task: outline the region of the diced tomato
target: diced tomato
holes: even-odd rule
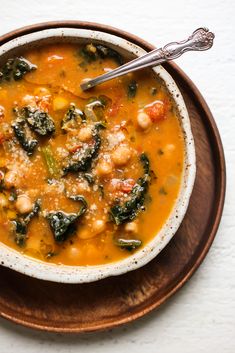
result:
[[[4,135],[0,133],[0,146],[5,140],[5,136]]]
[[[135,180],[130,178],[128,179],[123,180],[114,178],[115,179],[112,179],[110,184],[110,188],[109,188],[111,192],[117,192],[126,193],[130,193],[134,186],[136,182],[135,181]]]
[[[81,144],[77,145],[69,146],[66,148],[70,151],[68,152],[74,153],[78,151],[82,146]]]
[[[39,99],[38,104],[38,108],[43,111],[46,112],[48,112],[50,104],[50,96],[44,96],[40,98]]]
[[[150,119],[154,122],[162,120],[166,118],[166,107],[163,101],[157,101],[152,104],[146,107],[145,110],[148,115],[149,115]]]
[[[139,145],[139,146],[136,147],[136,150],[140,153],[144,152],[143,151],[143,147]]]
[[[26,105],[31,107],[40,109],[41,111],[48,112],[50,106],[50,102],[51,96],[49,95],[47,95],[40,97],[36,95],[35,96],[29,95],[25,95],[22,100],[21,105],[24,106]]]
[[[108,110],[107,113],[108,117],[113,117],[117,115],[122,105],[121,102],[122,97],[120,96],[118,96],[113,102],[111,106]]]
[[[135,185],[135,180],[133,179],[127,179],[125,180],[120,183],[120,187],[121,191],[125,192],[126,193],[132,192],[130,191],[132,190],[134,185]]]

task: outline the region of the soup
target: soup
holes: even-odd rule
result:
[[[84,45],[66,44],[46,45],[20,53],[22,56],[10,58],[0,66],[0,241],[26,255],[51,263],[70,265],[95,265],[108,263],[124,259],[145,246],[157,233],[165,223],[175,203],[181,183],[184,158],[184,142],[177,110],[163,82],[150,69],[127,75],[96,87],[87,92],[81,92],[80,85],[85,80],[105,73],[123,63],[123,57],[112,49],[99,44],[89,43]]]

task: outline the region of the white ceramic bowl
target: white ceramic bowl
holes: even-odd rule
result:
[[[185,150],[185,155],[183,172],[181,185],[178,197],[172,210],[167,220],[164,225],[151,241],[142,248],[123,260],[108,264],[95,266],[73,266],[57,265],[43,262],[39,260],[31,258],[16,251],[0,243],[0,264],[27,275],[40,279],[66,283],[82,283],[96,281],[106,277],[119,275],[136,269],[146,264],[160,253],[174,235],[182,221],[187,209],[195,178],[196,167],[194,141],[192,135],[188,113],[182,96],[175,82],[165,69],[161,66],[157,66],[154,71],[165,83],[170,93],[178,108],[180,123],[183,131]],[[142,56],[146,52],[141,48],[120,37],[106,33],[92,30],[68,28],[59,28],[39,31],[19,37],[8,42],[0,47],[0,60],[13,54],[23,47],[36,46],[43,43],[54,42],[69,42],[78,43],[86,41],[95,40],[115,48],[131,57],[136,56]]]

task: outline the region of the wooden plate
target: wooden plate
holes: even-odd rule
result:
[[[4,267],[0,267],[0,315],[19,324],[38,329],[47,331],[75,333],[88,332],[112,328],[139,318],[162,304],[181,287],[191,277],[206,255],[215,236],[220,220],[223,207],[225,191],[225,164],[222,145],[218,131],[210,111],[206,103],[198,90],[192,82],[174,63],[163,65],[170,73],[178,85],[182,93],[189,112],[196,147],[197,163],[197,174],[194,188],[187,213],[179,230],[165,249],[152,261],[147,265],[135,271],[116,277],[109,278],[95,283],[76,285],[52,283],[31,278],[20,274]],[[138,38],[125,32],[109,27],[92,23],[68,21],[44,23],[23,28],[0,37],[0,44],[21,35],[47,28],[65,27],[86,28],[112,33],[129,40],[149,51],[153,46]]]

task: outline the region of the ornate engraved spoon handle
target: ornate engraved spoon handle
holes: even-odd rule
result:
[[[211,48],[213,44],[214,34],[206,28],[199,28],[195,30],[189,38],[183,41],[177,42],[172,42],[159,49],[156,49],[121,66],[105,74],[81,84],[81,87],[84,91],[99,84],[130,72],[144,68],[149,67],[155,66],[167,61],[175,59],[179,57],[184,53],[188,51],[200,51],[207,50]]]

